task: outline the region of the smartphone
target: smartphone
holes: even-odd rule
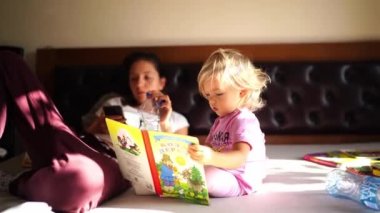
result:
[[[120,116],[124,118],[124,115],[122,107],[120,106],[114,105],[116,106],[104,106],[103,109],[104,113],[106,117],[115,116]]]

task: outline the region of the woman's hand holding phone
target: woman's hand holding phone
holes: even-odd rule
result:
[[[103,109],[105,117],[115,120],[119,122],[126,123],[126,117],[125,119],[124,114],[121,106],[104,106]]]

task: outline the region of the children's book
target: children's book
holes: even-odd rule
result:
[[[331,167],[337,167],[342,168],[350,172],[359,174],[375,176],[380,176],[380,150],[363,151],[355,150],[338,150],[336,151],[328,152],[314,153],[306,154],[302,159],[306,160],[323,165]]]
[[[190,144],[199,143],[198,138],[191,136],[163,132],[144,130],[106,118],[106,122],[117,159],[122,173],[125,178],[130,181],[137,195],[149,195],[156,194],[161,197],[166,197],[179,198],[193,203],[209,205],[209,198],[203,165],[191,159],[187,151]]]

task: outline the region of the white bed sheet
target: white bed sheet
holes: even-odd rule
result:
[[[306,153],[317,152],[330,151],[342,149],[348,149],[371,150],[380,149],[380,142],[373,143],[356,143],[333,145],[267,145],[267,152],[270,159],[268,162],[268,175],[260,192],[247,196],[235,198],[212,198],[209,206],[205,206],[187,203],[176,199],[160,198],[153,196],[136,196],[131,189],[110,200],[99,207],[91,211],[95,213],[112,212],[185,212],[193,213],[210,212],[216,212],[220,213],[225,212],[231,213],[244,212],[267,212],[284,213],[289,212],[293,213],[304,212],[318,213],[325,212],[342,212],[346,213],[355,212],[376,212],[350,200],[332,197],[325,192],[325,181],[326,175],[332,168],[319,165],[299,159]],[[7,212],[50,212],[50,208],[45,203],[27,202],[12,196],[6,193],[0,193],[0,211]],[[13,159],[13,162],[1,163],[0,168],[15,169],[9,165],[15,164],[18,160]]]

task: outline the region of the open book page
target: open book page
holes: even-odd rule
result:
[[[188,153],[188,146],[193,143],[199,143],[198,138],[191,136],[162,132],[142,130],[110,119],[106,119],[107,125],[120,168],[125,178],[131,181],[136,194],[156,194],[162,197],[166,197],[179,198],[191,202],[205,205],[209,205],[209,197],[206,182],[204,168],[202,165],[192,159]]]
[[[161,190],[160,196],[167,197],[178,197],[195,203],[204,204],[208,204],[209,200],[209,197],[205,179],[204,166],[193,160],[192,160],[187,150],[189,145],[193,143],[200,143],[196,137],[162,132],[149,131],[149,138],[160,182],[159,181]]]
[[[114,150],[117,158],[120,169],[124,177],[131,182],[136,194],[141,195],[149,195],[156,194],[154,187],[153,181],[148,160],[144,143],[141,132],[139,129],[120,123],[110,119],[106,119],[107,126],[109,131]]]

